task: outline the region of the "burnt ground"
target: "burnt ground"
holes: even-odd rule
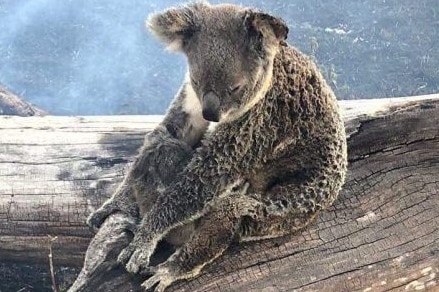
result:
[[[51,277],[49,263],[42,263],[38,265],[30,265],[5,262],[0,262],[0,292],[21,292],[52,291],[51,284]],[[57,286],[60,292],[67,291],[68,287],[73,283],[80,270],[81,269],[68,267],[57,267],[55,273]]]
[[[310,0],[296,5],[297,9],[302,10],[305,15],[302,19],[309,18],[310,22],[293,23],[291,38],[292,43],[296,40],[303,51],[314,56],[325,76],[332,86],[340,99],[376,98],[427,94],[439,92],[439,2],[435,0],[412,1],[408,0],[366,0],[344,1],[322,1]]]

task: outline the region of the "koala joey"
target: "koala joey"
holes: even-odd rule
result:
[[[163,184],[146,211],[131,243],[121,253],[118,259],[131,273],[146,272],[152,274],[142,285],[147,289],[154,287],[160,292],[176,280],[194,278],[206,264],[216,259],[235,240],[257,240],[282,236],[306,226],[318,212],[333,202],[344,182],[347,164],[345,131],[335,96],[312,61],[286,42],[288,28],[282,20],[258,10],[234,5],[211,5],[205,2],[197,2],[152,15],[148,22],[149,29],[172,49],[184,53],[188,63],[188,81],[186,86],[191,88],[199,102],[201,115],[205,121],[218,121],[216,128],[202,138],[200,147],[181,164],[186,163],[168,185]],[[156,266],[151,265],[151,257],[159,242],[175,230],[197,221],[190,236],[167,260]],[[154,147],[144,146],[142,152],[158,149],[162,145],[145,142]],[[140,165],[139,171],[149,171],[146,162]],[[145,194],[151,191],[138,186]],[[197,138],[206,130],[203,126]]]
[[[162,122],[151,132],[146,135],[143,146],[140,151],[139,155],[129,170],[122,183],[110,199],[88,217],[87,222],[90,227],[97,229],[110,214],[118,212],[124,213],[127,217],[126,228],[134,232],[140,216],[148,211],[156,199],[171,182],[175,180],[178,175],[188,163],[205,132],[208,126],[209,122],[202,117],[201,104],[194,91],[189,81],[185,81],[168,110]],[[180,246],[191,233],[193,224],[189,224],[173,231],[165,240],[169,247],[174,248]]]

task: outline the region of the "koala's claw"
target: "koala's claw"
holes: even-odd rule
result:
[[[107,217],[117,209],[111,210],[108,208],[104,208],[102,207],[98,209],[95,212],[91,213],[87,219],[87,224],[90,228],[91,230],[96,232],[100,227]]]
[[[149,266],[144,268],[140,271],[140,275],[145,277],[147,276],[151,276],[157,273],[158,271],[158,267],[156,266]]]
[[[118,257],[118,262],[125,265],[127,271],[131,273],[138,273],[144,271],[148,272],[153,270],[149,265],[149,254],[147,249],[143,249],[139,247],[133,242],[121,252]]]
[[[149,263],[148,256],[140,249],[136,249],[126,265],[127,272],[128,271],[132,273],[138,273],[143,270],[148,268]]]
[[[158,269],[156,273],[148,279],[147,280],[143,282],[141,286],[146,290],[144,291],[152,291],[151,289],[158,283],[154,290],[156,292],[162,292],[173,282],[172,277],[167,271],[162,269]]]
[[[116,212],[121,211],[115,204],[109,204],[107,203],[103,205],[98,209],[89,215],[87,219],[87,224],[90,228],[91,230],[96,232],[101,226],[104,222],[107,217]]]
[[[136,218],[128,217],[124,217],[124,221],[122,221],[124,225],[124,229],[134,234],[137,232],[137,227],[138,227]]]

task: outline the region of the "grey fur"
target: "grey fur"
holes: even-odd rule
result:
[[[187,91],[191,85],[185,82],[169,108],[162,122],[151,132],[147,134],[139,155],[129,170],[122,183],[110,199],[97,210],[91,214],[87,220],[88,225],[95,229],[99,228],[103,221],[111,214],[118,212],[124,213],[131,219],[126,221],[133,224],[127,224],[126,228],[134,232],[140,215],[148,212],[151,207],[161,193],[178,175],[188,163],[205,132],[209,123],[203,120],[200,111],[189,111],[184,107],[190,95]],[[189,231],[183,233],[179,230],[174,237],[166,238],[173,244],[181,245],[183,240],[193,228],[185,228]]]
[[[142,221],[131,244],[119,255],[119,261],[126,264],[127,270],[134,273],[144,270],[154,271],[154,275],[142,284],[147,289],[158,283],[156,290],[162,291],[175,280],[195,277],[205,265],[221,255],[233,240],[256,240],[288,234],[307,225],[319,211],[330,205],[335,199],[344,182],[347,164],[345,131],[335,96],[310,58],[285,43],[288,30],[283,21],[265,13],[234,5],[209,5],[203,1],[172,9],[150,17],[149,27],[158,37],[172,48],[182,51],[187,57],[191,84],[204,109],[209,110],[209,116],[219,117],[220,121],[215,130],[203,138],[201,144],[178,177],[159,194],[143,215]],[[192,236],[168,260],[154,268],[149,267],[150,259],[159,241],[179,227],[192,223],[198,221]],[[139,168],[149,168],[147,160]],[[209,102],[204,104],[207,94]]]

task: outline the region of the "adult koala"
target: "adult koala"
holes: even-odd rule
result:
[[[200,147],[180,174],[156,199],[145,214],[132,242],[119,256],[119,261],[126,264],[127,270],[134,273],[146,271],[154,274],[142,284],[147,289],[159,283],[156,289],[162,291],[175,280],[195,277],[204,266],[222,254],[233,240],[255,240],[285,235],[305,226],[314,218],[317,212],[331,204],[337,196],[344,181],[347,163],[345,131],[335,96],[311,60],[285,42],[289,30],[283,21],[270,15],[248,8],[232,5],[209,5],[203,1],[173,9],[151,16],[148,25],[152,32],[173,49],[184,53],[188,61],[190,84],[201,104],[204,119],[219,122],[215,130],[204,138]],[[159,242],[176,228],[190,224],[197,223],[190,239],[163,263],[155,267],[149,266],[151,256]]]

